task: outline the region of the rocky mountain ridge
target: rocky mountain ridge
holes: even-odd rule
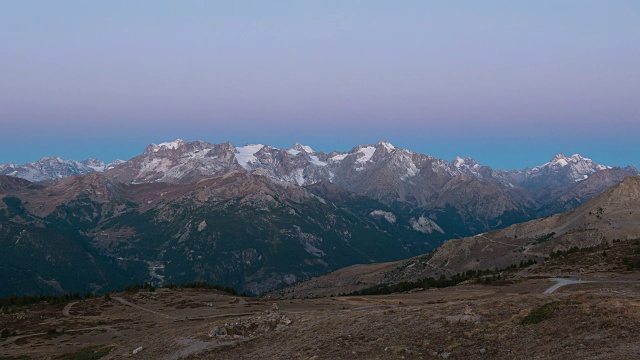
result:
[[[65,173],[92,173],[105,168],[104,175],[116,183],[135,184],[155,183],[186,184],[233,171],[241,171],[264,176],[276,183],[285,183],[297,186],[307,186],[329,181],[350,192],[373,199],[402,212],[416,212],[419,217],[428,218],[442,228],[443,222],[456,222],[458,230],[447,234],[451,237],[461,237],[572,209],[629,175],[639,174],[635,168],[613,168],[597,164],[576,154],[570,157],[560,154],[544,165],[524,170],[496,171],[469,158],[457,158],[450,162],[396,147],[388,142],[380,141],[376,144],[356,146],[348,152],[325,153],[297,143],[287,150],[260,144],[248,145],[237,147],[230,142],[215,144],[202,141],[186,142],[179,139],[172,142],[150,145],[139,155],[125,162],[107,165],[97,161],[85,161],[88,165],[71,162],[74,167]],[[50,165],[42,168],[58,177],[63,176],[65,163],[57,158],[55,172]],[[33,178],[34,166],[30,166],[29,171],[23,172]],[[41,164],[50,164],[53,160],[49,159]],[[21,174],[17,171],[13,171],[14,177]]]
[[[117,160],[109,164],[92,158],[81,162],[52,157],[44,158],[36,162],[20,165],[9,163],[0,165],[0,174],[18,177],[31,181],[58,180],[65,177],[122,168],[112,172],[112,176],[123,182],[188,182],[199,176],[209,176],[241,168],[251,171],[260,169],[273,180],[290,182],[302,186],[325,180],[343,183],[350,177],[356,178],[351,182],[358,182],[370,168],[386,167],[395,172],[401,181],[410,182],[412,178],[428,170],[451,176],[460,176],[465,174],[478,179],[495,179],[506,185],[523,187],[529,189],[567,186],[584,180],[595,173],[612,167],[598,164],[577,154],[568,157],[560,153],[543,165],[522,170],[495,170],[490,167],[479,164],[472,158],[456,158],[450,162],[396,147],[388,142],[380,141],[375,144],[357,146],[346,152],[317,152],[308,146],[297,143],[287,150],[260,144],[251,144],[237,147],[230,142],[215,144],[202,141],[187,142],[179,139],[172,142],[149,145],[142,154],[127,161]],[[638,171],[632,167],[627,167],[628,172]]]
[[[103,172],[116,167],[123,163],[123,160],[115,160],[114,162],[107,164],[97,159],[91,158],[83,161],[69,160],[64,160],[59,157],[46,157],[37,161],[21,165],[10,163],[0,165],[0,175],[6,175],[24,179],[32,182],[49,181],[56,181],[71,176],[75,176],[84,175],[95,172]]]
[[[202,141],[186,142],[179,139],[172,142],[149,145],[142,154],[127,161],[105,165],[98,161],[80,163],[71,161],[65,166],[58,160],[47,159],[18,169],[12,164],[0,166],[0,173],[31,179],[58,179],[68,174],[81,174],[104,170],[106,175],[118,182],[137,184],[153,182],[186,183],[236,170],[260,173],[275,181],[305,186],[324,181],[330,181],[348,190],[377,200],[394,207],[400,206],[411,209],[430,208],[442,209],[450,205],[465,213],[483,212],[487,199],[491,199],[494,209],[476,228],[480,230],[490,228],[490,222],[497,223],[496,216],[511,212],[526,212],[542,210],[544,215],[575,207],[585,199],[581,196],[573,196],[573,189],[598,172],[609,171],[611,175],[597,177],[603,181],[597,188],[602,190],[629,175],[639,174],[635,167],[615,168],[598,164],[577,154],[569,157],[560,154],[544,165],[523,170],[494,170],[469,158],[457,158],[450,162],[396,147],[387,142],[381,141],[375,144],[357,146],[348,152],[325,153],[297,143],[289,149],[280,149],[266,145],[256,144],[237,147],[231,143],[212,144]],[[517,216],[519,220],[525,220],[531,216]],[[564,199],[562,204],[558,202],[558,198]]]

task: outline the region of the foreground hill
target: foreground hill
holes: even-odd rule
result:
[[[262,298],[241,298],[210,290],[184,289],[157,289],[153,292],[135,291],[112,293],[109,298],[102,297],[57,304],[38,303],[25,306],[8,305],[0,315],[0,358],[18,359],[229,359],[508,359],[635,359],[640,352],[636,334],[640,326],[638,271],[598,273],[582,279],[591,281],[563,286],[549,294],[556,281],[545,278],[517,278],[489,284],[468,283],[442,289],[426,289],[380,296],[351,296],[316,299],[269,300]]]

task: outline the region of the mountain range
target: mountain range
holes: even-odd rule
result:
[[[64,160],[58,157],[46,157],[34,162],[21,165],[10,163],[0,165],[0,174],[22,178],[33,182],[42,181],[54,181],[70,176],[84,175],[95,172],[103,172],[121,167],[114,175],[122,182],[187,182],[199,176],[206,176],[237,169],[253,170],[261,169],[273,180],[286,181],[302,186],[325,180],[337,182],[347,182],[348,172],[363,172],[372,169],[379,169],[381,164],[399,170],[398,176],[405,181],[419,174],[428,163],[435,172],[439,170],[453,176],[466,175],[482,179],[495,179],[505,185],[523,187],[529,189],[567,186],[586,179],[592,174],[612,167],[598,164],[577,154],[567,157],[560,153],[543,165],[522,170],[497,170],[478,164],[474,159],[457,157],[450,162],[396,147],[387,142],[381,141],[375,144],[357,146],[348,152],[332,152],[328,154],[297,143],[291,149],[280,149],[266,145],[254,144],[237,147],[230,143],[213,144],[202,141],[187,142],[178,139],[172,142],[149,145],[142,154],[128,161],[118,160],[108,164],[93,158],[82,161]],[[630,166],[625,169],[632,172],[637,170]]]
[[[598,164],[577,154],[567,157],[560,153],[543,165],[522,170],[496,170],[479,164],[471,158],[456,158],[450,162],[396,147],[387,142],[357,146],[350,151],[325,153],[297,143],[290,149],[282,149],[260,144],[237,147],[230,143],[213,144],[202,141],[186,142],[179,139],[172,142],[149,145],[142,154],[127,161],[118,160],[108,165],[92,158],[82,162],[49,158],[20,166],[13,164],[0,165],[0,174],[19,177],[31,181],[53,181],[69,176],[102,172],[115,182],[133,184],[158,182],[174,184],[190,183],[209,176],[219,175],[232,171],[245,171],[263,175],[273,181],[305,186],[327,181],[337,185],[348,191],[374,199],[394,208],[401,208],[405,211],[429,210],[432,218],[454,209],[464,222],[464,228],[474,233],[541,216],[545,216],[572,209],[629,175],[635,175],[639,172],[633,167],[615,168]],[[464,232],[450,235],[461,236],[469,234]]]
[[[49,158],[21,166],[10,164],[0,166],[0,231],[2,288],[5,294],[56,291],[105,291],[136,280],[161,283],[203,280],[233,286],[240,290],[260,293],[354,264],[397,260],[423,254],[441,245],[447,239],[469,236],[573,209],[638,171],[634,167],[616,168],[601,165],[578,155],[558,155],[544,165],[523,170],[501,171],[477,164],[472,158],[457,158],[450,162],[396,147],[387,142],[358,146],[347,152],[324,153],[298,143],[288,150],[262,145],[235,146],[230,142],[218,144],[178,141],[149,145],[139,157],[107,164],[94,159],[80,162]],[[83,272],[72,271],[82,266]]]
[[[68,160],[64,160],[59,157],[45,157],[35,162],[19,165],[12,163],[8,163],[0,165],[0,174],[16,177],[34,182],[47,181],[55,181],[70,176],[84,175],[95,172],[102,172],[114,168],[125,161],[117,160],[111,163],[107,164],[97,159],[92,158],[82,161]]]

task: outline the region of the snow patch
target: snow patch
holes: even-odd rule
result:
[[[347,153],[343,154],[339,154],[335,155],[328,160],[335,162],[344,160],[349,154]]]
[[[567,166],[570,164],[564,159],[558,159],[555,163],[561,166],[562,167]]]
[[[320,160],[319,159],[316,155],[310,155],[312,165],[313,164],[319,166],[326,166],[327,164],[327,163]]]
[[[237,147],[235,155],[236,159],[240,165],[244,168],[248,168],[248,164],[256,161],[255,153],[261,150],[265,146],[261,144],[251,144],[241,147]]]
[[[310,147],[305,145],[301,145],[302,149],[304,149],[304,151],[310,154],[316,152]]]
[[[318,257],[322,257],[326,255],[326,253],[320,249],[315,246],[321,244],[323,240],[322,238],[309,233],[302,232],[300,227],[294,224],[294,228],[297,233],[298,238],[300,242],[303,246],[306,252],[314,256]]]
[[[398,171],[400,175],[400,179],[404,181],[411,177],[416,176],[421,171],[417,167],[413,161],[411,156],[406,153],[400,155],[397,159],[398,159]]]
[[[396,221],[396,217],[393,213],[381,210],[375,210],[370,213],[370,216],[377,218],[384,217],[389,223],[394,224]]]
[[[159,144],[155,146],[153,151],[156,152],[162,149],[167,149],[174,150],[178,148],[183,145],[184,145],[184,141],[181,139],[176,139],[175,141],[171,142],[166,142]]]
[[[89,168],[96,172],[100,172],[104,171],[105,167],[105,166],[92,165],[88,165]]]
[[[297,185],[302,186],[305,184],[304,171],[304,169],[300,168],[299,168],[295,170],[295,175],[294,173],[295,179],[296,180],[294,180]]]
[[[171,169],[172,165],[171,161],[165,158],[155,158],[150,161],[143,163],[142,168],[143,172],[148,172],[153,171],[163,173],[167,173]]]
[[[434,221],[428,218],[422,216],[417,219],[413,218],[410,219],[410,223],[412,227],[415,231],[421,232],[427,234],[432,234],[434,230],[443,234],[445,233],[443,229],[437,225]]]
[[[327,205],[325,204],[327,204],[325,200],[326,199],[324,199],[321,197],[314,195],[313,195],[317,200],[323,204]]]
[[[382,145],[383,145],[386,150],[390,152],[397,148],[396,147],[390,143],[388,142],[383,141],[379,143]]]
[[[366,146],[368,147],[364,147],[359,150],[358,154],[362,154],[357,160],[358,163],[365,163],[369,161],[371,161],[370,160],[374,154],[376,149],[372,146]]]
[[[126,161],[119,159],[117,159],[112,162],[106,165],[104,171],[109,170],[118,166],[126,162]]]
[[[81,165],[82,164],[87,167],[96,172],[101,172],[105,170],[106,164],[98,159],[91,158],[81,162]]]
[[[410,161],[408,165],[409,165],[406,169],[406,170],[405,174],[401,176],[402,181],[403,180],[406,180],[407,178],[416,176],[419,172],[419,170],[413,162],[414,161]]]

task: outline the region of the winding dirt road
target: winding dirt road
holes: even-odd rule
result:
[[[167,319],[180,320],[178,321],[185,320],[180,318],[165,314],[154,310],[148,309],[138,305],[132,303],[120,297],[115,297],[115,296],[111,298],[125,305],[136,308],[140,310],[154,314],[163,317]]]
[[[625,283],[636,284],[640,283],[640,281],[624,280],[603,280],[591,281],[583,280],[572,278],[551,278],[549,280],[558,282],[556,284],[550,287],[544,291],[543,295],[547,296],[551,294],[556,290],[564,286],[576,284],[595,283]]]
[[[79,302],[71,302],[64,307],[62,311],[63,316],[68,317],[70,317],[70,311],[73,306],[74,305],[78,303]]]
[[[109,326],[97,326],[95,327],[91,327],[76,329],[72,329],[64,330],[64,333],[87,332],[85,331],[117,331],[113,327]],[[36,333],[20,335],[14,336],[7,339],[7,343],[15,342],[17,340],[24,338],[49,335],[49,333],[45,332],[39,332],[41,333]]]
[[[591,283],[594,281],[583,281],[579,279],[569,278],[552,278],[549,280],[558,282],[544,291],[543,295],[547,296],[553,293],[553,292],[561,287],[574,284],[583,283]]]

